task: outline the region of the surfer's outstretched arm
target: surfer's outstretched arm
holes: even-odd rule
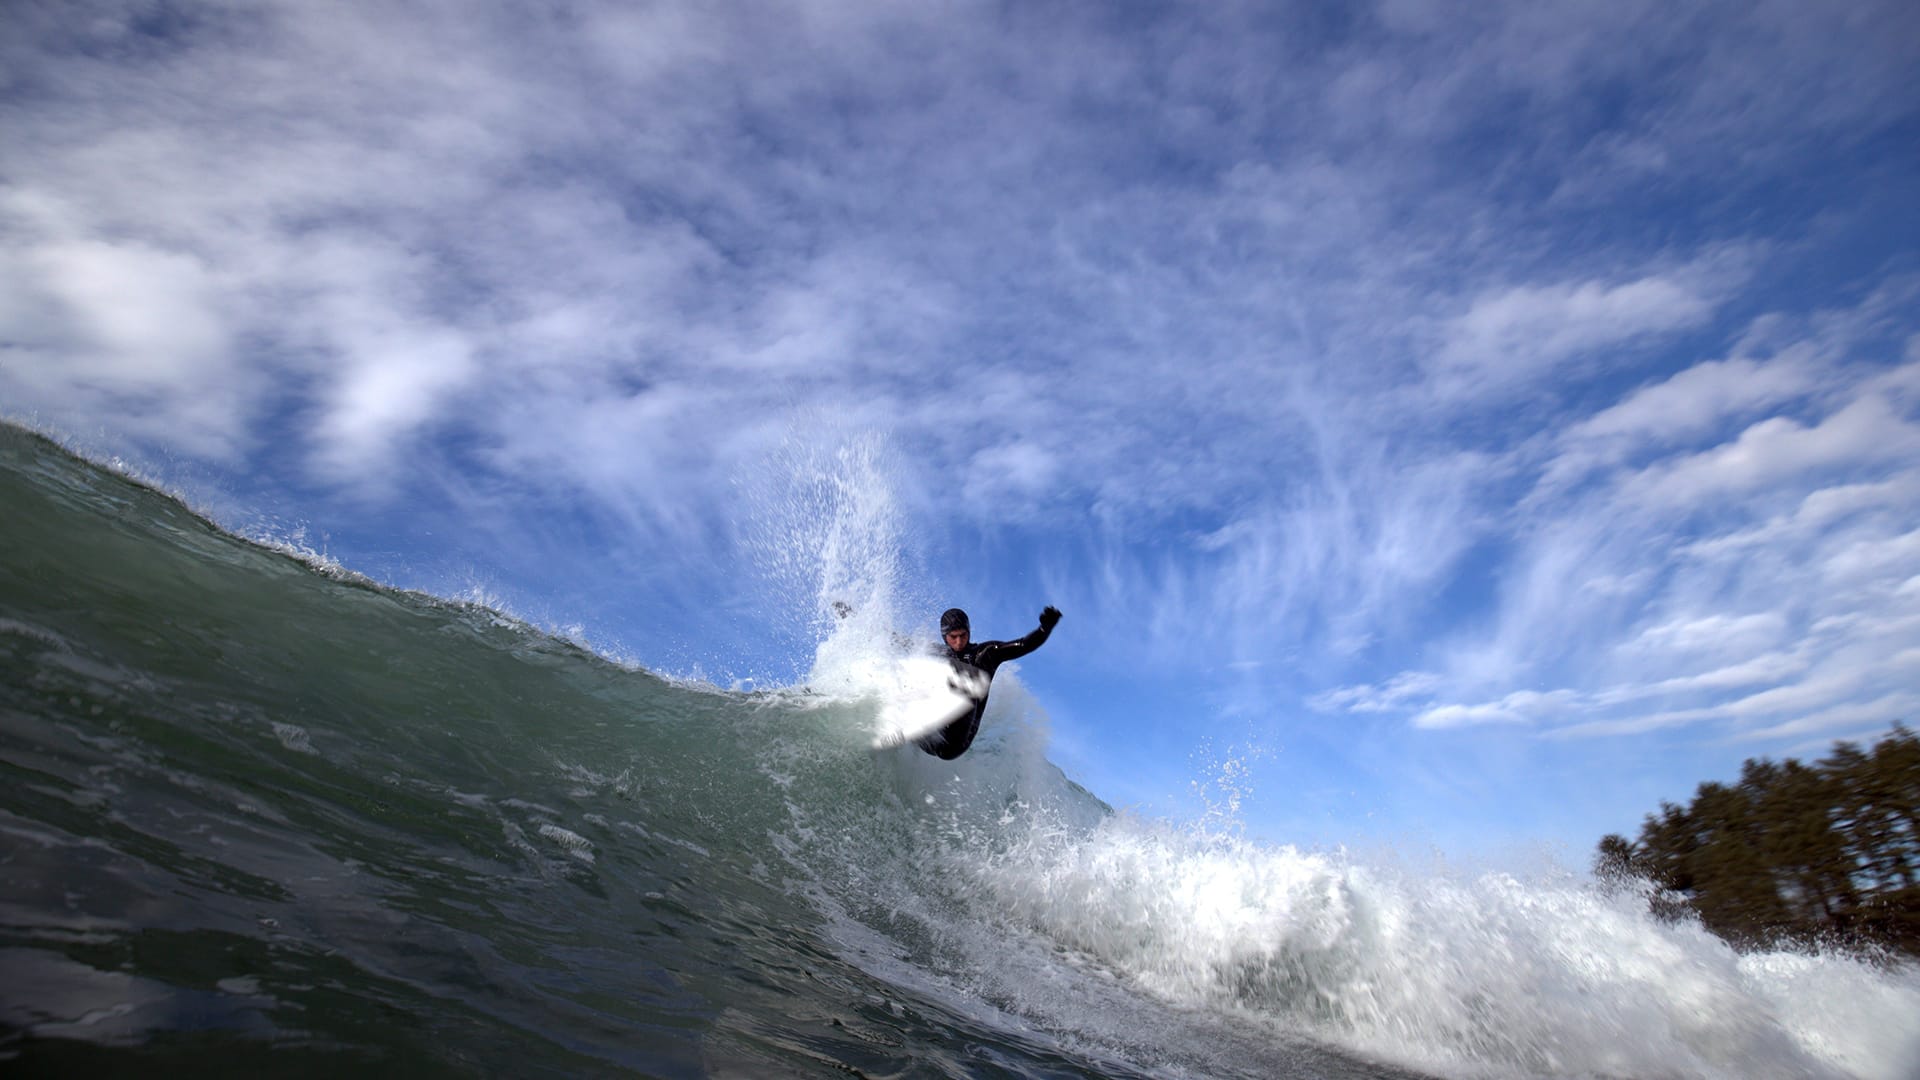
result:
[[[1047,641],[1053,628],[1062,617],[1057,608],[1049,606],[1041,612],[1039,628],[1014,641],[983,643],[974,664],[990,673],[1002,663],[1024,656],[1038,648]]]

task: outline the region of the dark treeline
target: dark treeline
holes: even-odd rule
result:
[[[1605,882],[1620,883],[1642,878],[1655,885],[1654,910],[1672,918],[1695,913],[1707,928],[1738,946],[1822,942],[1884,946],[1920,957],[1920,737],[1899,724],[1868,750],[1843,741],[1816,764],[1746,760],[1738,784],[1703,783],[1688,806],[1663,803],[1659,813],[1647,817],[1635,842],[1613,833],[1600,841],[1594,872]]]

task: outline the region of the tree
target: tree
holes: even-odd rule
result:
[[[1600,840],[1595,861],[1595,877],[1613,888],[1641,879],[1651,885],[1650,902],[1663,917],[1695,916],[1711,931],[1745,947],[1784,940],[1842,940],[1891,946],[1920,956],[1920,776],[1920,738],[1899,724],[1868,752],[1844,741],[1816,765],[1753,759],[1744,762],[1738,784],[1702,783],[1687,806],[1663,802],[1658,815],[1648,815],[1635,842],[1614,833]]]

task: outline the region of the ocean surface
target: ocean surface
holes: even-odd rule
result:
[[[997,681],[982,743],[957,763],[869,747],[880,702],[862,680],[881,650],[851,629],[825,631],[810,676],[794,687],[744,692],[661,678],[482,607],[388,589],[311,556],[230,536],[168,496],[11,426],[0,426],[0,1070],[9,1075],[455,1075],[1203,1077],[1920,1077],[1920,973],[1831,954],[1737,954],[1695,927],[1650,920],[1638,896],[1601,892],[1576,875],[1420,872],[1117,813],[1046,761],[1044,709],[1011,675]]]

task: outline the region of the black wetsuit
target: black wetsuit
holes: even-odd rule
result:
[[[968,665],[984,673],[990,681],[1000,664],[1026,655],[1041,646],[1050,635],[1050,627],[1043,626],[1021,638],[1010,642],[997,641],[971,642],[963,649],[956,651],[941,644],[935,652],[957,665]],[[984,693],[969,714],[920,739],[917,744],[924,750],[945,760],[953,760],[965,753],[976,737],[987,700]]]

